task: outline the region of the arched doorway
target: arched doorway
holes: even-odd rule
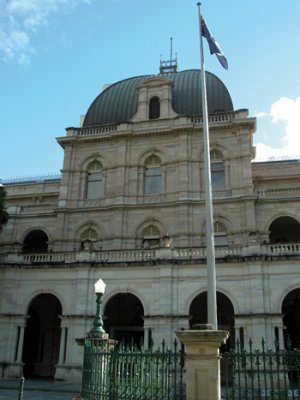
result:
[[[104,311],[104,325],[105,331],[109,333],[110,338],[128,343],[132,341],[137,344],[140,344],[144,336],[144,332],[143,328],[144,322],[143,318],[144,314],[143,306],[140,300],[135,295],[127,293],[119,293],[111,298],[106,305]]]
[[[217,315],[218,329],[223,330],[228,330],[230,334],[229,338],[222,351],[227,350],[233,345],[235,341],[234,328],[234,309],[232,304],[229,298],[221,292],[217,292]],[[190,306],[189,312],[190,318],[190,325],[191,329],[195,324],[207,324],[207,292],[203,292],[195,297]]]
[[[229,298],[221,292],[217,292],[217,314],[218,330],[224,330],[229,331],[229,337],[224,345],[221,346],[220,351],[222,353],[229,350],[235,343],[234,316],[234,309],[232,304]],[[195,297],[190,306],[189,312],[190,318],[190,329],[196,324],[207,324],[207,292],[203,292]],[[231,371],[227,371],[225,364],[221,363],[221,382],[224,383],[227,381],[229,382],[232,380],[232,376]]]
[[[62,313],[62,307],[60,302],[53,294],[40,294],[30,303],[27,314],[28,318],[24,336],[23,357],[24,367],[23,371],[25,378],[37,377],[50,378],[54,378],[55,372],[55,365],[58,363],[60,343],[60,321],[59,317]]]
[[[288,346],[296,349],[300,349],[300,288],[293,290],[287,294],[283,301],[282,305],[283,323],[283,330],[285,346]]]

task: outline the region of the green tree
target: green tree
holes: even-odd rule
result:
[[[2,229],[3,225],[5,225],[8,220],[8,213],[6,212],[5,205],[5,201],[6,193],[4,189],[3,185],[0,184],[0,232]]]

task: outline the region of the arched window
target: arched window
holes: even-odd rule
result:
[[[98,236],[97,232],[93,229],[91,228],[87,228],[89,229],[84,230],[82,234],[81,235],[82,249],[85,250],[92,250],[94,246],[92,244],[98,240]]]
[[[47,252],[48,248],[48,237],[46,233],[43,231],[38,229],[32,231],[28,233],[24,240],[23,245],[23,252],[26,253],[43,252]]]
[[[214,236],[215,246],[227,246],[228,244],[226,227],[221,223],[217,221],[217,222],[214,223]]]
[[[160,160],[157,156],[153,155],[147,159],[145,163],[144,174],[144,193],[147,194],[154,194],[161,193],[162,191],[162,179],[161,162]]]
[[[85,230],[84,231],[81,235],[81,239],[84,240],[89,240],[94,241],[92,240],[97,240],[98,238],[97,232],[93,229],[91,228],[89,228]]]
[[[210,153],[210,158],[211,176],[212,190],[224,190],[225,186],[225,170],[223,160],[223,156],[221,152],[217,150],[212,150]]]
[[[142,233],[143,239],[143,247],[144,249],[148,249],[159,248],[160,246],[160,237],[161,235],[159,229],[153,225],[150,225],[144,229]]]
[[[90,163],[88,167],[87,178],[86,199],[94,199],[99,198],[104,195],[103,194],[103,180],[102,167],[100,163],[96,160],[91,163]]]
[[[160,99],[157,97],[152,97],[149,103],[149,119],[156,119],[160,117]]]

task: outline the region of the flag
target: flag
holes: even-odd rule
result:
[[[210,32],[207,26],[203,17],[201,15],[201,30],[202,36],[206,38],[209,46],[210,52],[212,54],[216,54],[216,55],[222,66],[226,69],[228,69],[228,65],[227,60],[223,53],[219,45],[215,39]]]

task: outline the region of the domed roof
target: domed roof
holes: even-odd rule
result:
[[[154,75],[146,75],[125,79],[109,86],[95,99],[89,108],[85,117],[83,125],[84,127],[109,124],[117,124],[128,121],[135,115],[138,107],[138,86]],[[192,116],[202,115],[201,73],[201,70],[187,70],[179,72],[162,75],[167,78],[173,81],[172,94],[172,106],[175,112],[181,115]],[[206,71],[207,100],[208,106],[208,113],[229,112],[233,111],[233,104],[229,93],[223,82],[215,75]]]

